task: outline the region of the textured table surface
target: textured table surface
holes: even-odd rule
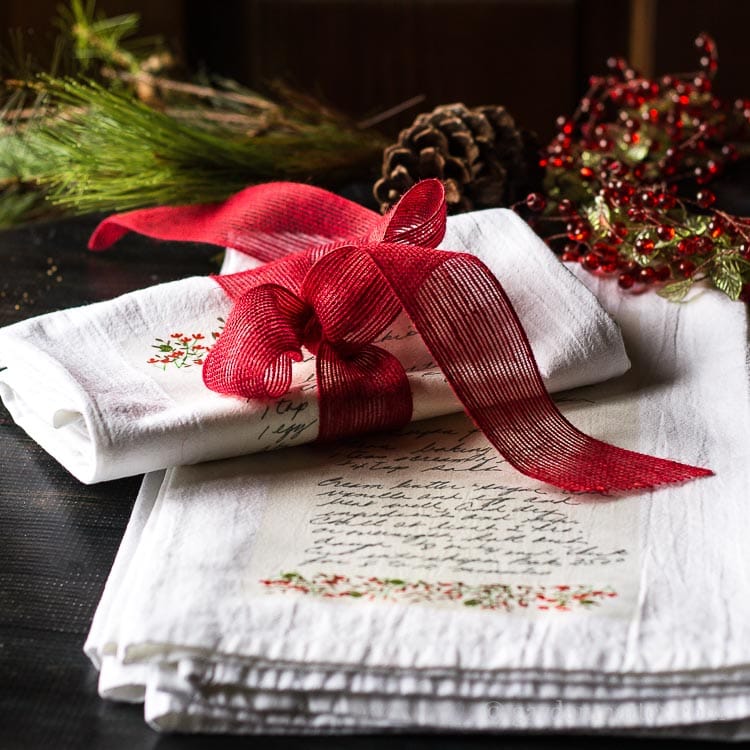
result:
[[[211,738],[157,735],[144,724],[141,706],[115,705],[98,699],[96,688],[97,674],[82,652],[82,646],[135,499],[141,477],[89,486],[81,485],[13,424],[7,412],[0,406],[0,750],[20,748],[100,748],[107,749],[228,747],[385,748],[396,744],[403,748],[459,748],[602,747],[602,738],[456,735],[301,739],[287,738]],[[0,326],[49,311],[110,298],[137,288],[218,269],[215,247],[161,244],[130,236],[108,253],[96,254],[85,251],[86,240],[96,222],[92,218],[42,224],[0,233]],[[652,745],[661,742],[607,739],[606,745]]]

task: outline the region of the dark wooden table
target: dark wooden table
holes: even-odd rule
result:
[[[298,739],[290,738],[214,738],[158,735],[144,724],[141,707],[114,704],[100,700],[96,691],[97,674],[81,650],[140,484],[140,476],[86,487],[72,477],[13,424],[5,408],[0,408],[0,750],[23,748],[101,748],[105,750],[155,748],[239,747],[386,748],[396,744],[402,748],[459,748],[602,747],[602,738],[567,736],[495,736],[461,735]],[[30,226],[0,233],[0,327],[45,312],[111,298],[137,288],[218,269],[215,247],[162,244],[130,236],[108,253],[96,254],[85,251],[86,239],[95,225],[95,219],[76,219]],[[607,746],[634,744],[637,740],[606,740]],[[654,743],[640,740],[639,747]],[[690,743],[691,749],[705,743]]]

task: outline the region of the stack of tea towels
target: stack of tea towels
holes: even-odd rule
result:
[[[638,450],[712,468],[716,476],[678,486],[616,498],[581,498],[595,518],[599,507],[622,505],[631,516],[635,544],[631,608],[550,612],[434,606],[430,602],[371,601],[259,593],[248,582],[250,560],[277,481],[289,482],[289,468],[316,460],[302,444],[315,438],[315,391],[307,387],[310,363],[301,363],[289,403],[306,403],[306,429],[295,433],[283,408],[273,408],[271,437],[257,426],[268,416],[267,406],[225,398],[205,390],[200,381],[201,351],[227,315],[229,303],[210,279],[193,279],[144,290],[107,303],[45,316],[0,331],[6,369],[0,372],[0,394],[17,423],[84,482],[148,471],[84,648],[100,672],[100,693],[107,699],[144,702],[146,721],[159,730],[259,733],[352,732],[388,730],[587,730],[740,738],[750,733],[750,563],[745,549],[750,526],[745,500],[750,490],[750,421],[745,308],[708,289],[686,305],[674,305],[653,294],[622,296],[607,279],[575,278],[513,213],[495,210],[451,218],[443,247],[477,254],[501,280],[527,332],[548,388],[555,391],[588,386],[567,396],[569,418],[590,434]],[[429,357],[403,320],[401,334],[390,337],[412,378],[416,414],[437,431],[463,417],[439,417],[459,409],[442,379],[420,376],[431,371]],[[229,252],[228,271],[249,261]],[[397,459],[404,445],[395,443],[383,456]],[[156,379],[179,369],[179,383]],[[277,447],[278,453],[230,458]]]

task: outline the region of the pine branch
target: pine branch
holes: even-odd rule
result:
[[[230,80],[212,77],[200,82],[177,81],[162,71],[174,65],[174,58],[158,41],[134,38],[139,19],[135,13],[107,19],[95,16],[94,0],[73,0],[61,14],[62,33],[54,59],[73,64],[74,76],[39,75],[39,69],[17,49],[17,58],[22,61],[12,81],[6,73],[4,107],[0,105],[0,217],[37,216],[44,207],[71,212],[122,210],[150,205],[216,201],[252,183],[278,179],[311,181],[331,187],[369,174],[386,143],[377,134],[366,132],[312,98],[279,85],[275,102]]]
[[[150,108],[125,93],[110,91],[96,83],[72,80],[44,79],[42,83],[49,97],[61,107],[64,116],[44,120],[28,131],[25,142],[36,163],[32,180],[48,189],[50,202],[76,212],[129,209],[149,205],[218,201],[252,183],[276,179],[311,180],[331,186],[346,180],[376,162],[383,144],[379,137],[328,123],[308,127],[295,133],[271,132],[250,138],[237,136],[225,123],[212,121],[184,122]]]

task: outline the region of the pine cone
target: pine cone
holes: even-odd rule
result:
[[[522,198],[530,191],[532,170],[527,167],[527,162],[534,162],[536,157],[528,158],[536,150],[534,135],[519,131],[510,115],[502,106],[485,106],[469,110],[465,105],[458,103],[438,107],[430,113],[419,114],[411,126],[401,132],[397,142],[384,150],[382,176],[374,186],[373,192],[384,213],[414,184],[422,179],[439,178],[445,187],[449,213],[458,213],[477,209],[507,205]]]

